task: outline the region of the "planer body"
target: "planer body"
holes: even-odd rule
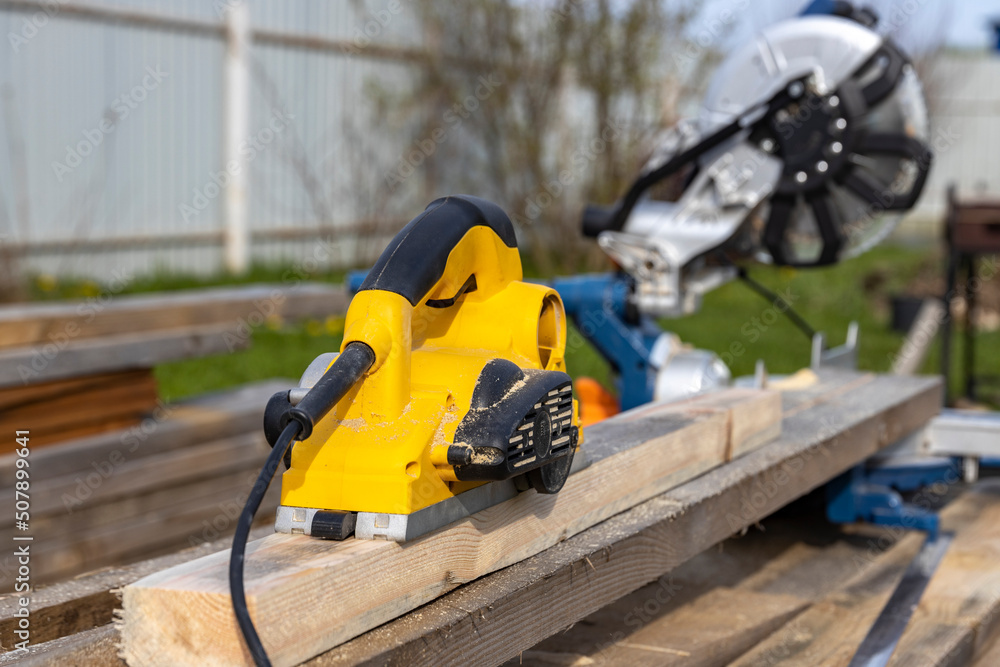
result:
[[[513,227],[507,215],[492,203],[468,195],[437,199],[392,240],[351,302],[346,317],[342,351],[354,342],[370,346],[376,361],[359,383],[316,423],[310,435],[292,445],[282,480],[276,531],[342,540],[353,532],[361,538],[409,540],[529,489],[555,494],[567,480],[581,439],[577,407],[570,378],[565,372],[566,314],[558,293],[550,287],[524,282]],[[273,445],[286,422],[282,418],[336,362],[337,353],[319,356],[304,374],[299,387],[273,396],[265,413],[265,431]]]

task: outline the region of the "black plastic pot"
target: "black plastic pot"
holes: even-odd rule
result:
[[[907,333],[912,327],[925,300],[925,297],[921,297],[905,295],[893,296],[891,300],[892,311],[891,324],[893,330],[900,333]]]

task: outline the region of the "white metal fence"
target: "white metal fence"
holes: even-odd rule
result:
[[[245,267],[248,262],[311,258],[322,264],[355,264],[370,259],[384,235],[367,233],[392,231],[424,203],[419,182],[400,189],[386,188],[386,177],[411,142],[407,130],[378,108],[379,94],[405,92],[417,75],[423,45],[412,0],[120,0],[101,5],[65,0],[0,0],[0,178],[0,259],[38,272],[108,277],[162,270],[204,272]],[[1000,163],[989,139],[996,133],[1000,107],[995,81],[1000,58],[984,55],[944,55],[929,70],[936,161],[922,202],[899,230],[904,235],[935,233],[939,227],[945,187],[954,179],[963,193],[995,185]]]
[[[387,164],[399,157],[398,141],[375,118],[369,90],[405,88],[414,75],[413,58],[420,43],[409,1],[315,2],[308,0],[131,0],[99,5],[53,0],[0,0],[0,117],[0,237],[8,253],[35,271],[108,277],[114,272],[242,270],[250,262],[302,257],[325,239],[321,261],[348,264],[358,251],[354,230],[380,221],[393,225],[403,215],[377,196]]]

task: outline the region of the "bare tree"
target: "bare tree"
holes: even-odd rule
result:
[[[429,55],[420,65],[421,77],[413,90],[397,93],[382,90],[382,113],[412,117],[413,138],[384,178],[388,196],[427,197],[461,191],[495,200],[511,214],[538,269],[546,273],[578,270],[595,264],[594,247],[579,236],[579,215],[587,201],[610,202],[619,196],[651,151],[654,134],[678,118],[678,105],[701,89],[705,68],[716,53],[710,48],[696,47],[679,59],[675,49],[690,42],[685,34],[700,7],[700,2],[665,3],[660,0],[567,0],[526,3],[515,0],[419,0],[417,11]]]

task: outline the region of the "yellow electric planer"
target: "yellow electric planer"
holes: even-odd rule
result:
[[[298,432],[281,480],[281,500],[275,530],[338,540],[353,534],[362,538],[407,541],[532,488],[541,493],[558,493],[569,475],[581,437],[570,377],[565,372],[566,315],[559,294],[549,287],[524,282],[513,226],[505,212],[490,202],[469,195],[436,199],[389,243],[348,307],[341,353],[320,355],[306,370],[298,388],[276,394],[267,405],[264,431],[273,447],[291,423]]]

